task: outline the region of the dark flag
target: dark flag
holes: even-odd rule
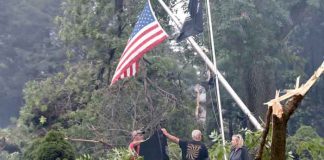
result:
[[[202,5],[201,0],[190,0],[189,3],[188,9],[190,14],[190,18],[189,16],[184,23],[179,36],[177,39],[177,42],[179,42],[187,38],[188,37],[196,35],[202,32],[203,32],[203,18]]]
[[[145,141],[140,144],[140,151],[139,155],[143,157],[144,159],[145,160],[169,160],[169,158],[167,154],[168,147],[167,144],[167,140],[161,130],[157,130],[149,139]]]

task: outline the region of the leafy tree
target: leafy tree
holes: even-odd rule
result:
[[[189,117],[194,113],[188,112],[195,106],[188,100],[192,98],[186,94],[191,92],[183,89],[194,82],[195,69],[184,60],[177,60],[184,55],[172,54],[167,44],[163,44],[155,49],[145,56],[145,60],[141,61],[141,68],[137,77],[121,81],[112,87],[108,85],[114,69],[118,61],[116,57],[120,55],[130,31],[133,26],[123,25],[130,20],[134,23],[139,10],[142,9],[125,2],[128,12],[122,12],[118,9],[114,8],[113,1],[100,1],[94,2],[67,0],[63,6],[64,14],[56,19],[60,29],[60,37],[67,47],[69,60],[65,66],[65,71],[41,81],[30,81],[24,90],[26,103],[20,112],[19,125],[28,127],[33,134],[45,129],[60,128],[70,137],[101,140],[114,147],[127,145],[130,131],[143,127],[149,132],[159,124],[161,120],[166,120],[166,124],[174,125],[176,130],[185,124],[195,120]],[[75,146],[80,153],[91,153],[96,158],[103,156],[108,146],[97,144],[84,144],[76,143]],[[175,121],[173,116],[185,113],[183,121]],[[183,134],[187,132],[182,129],[175,133]],[[118,21],[119,17],[125,21]],[[190,77],[183,80],[182,77]]]
[[[322,25],[324,21],[323,15],[321,16],[324,12],[324,7],[323,1],[312,0],[306,1],[302,1],[300,0],[289,3],[285,3],[291,11],[291,17],[294,23],[292,32],[290,33],[289,44],[292,44],[294,49],[305,61],[305,66],[303,69],[306,75],[310,76],[317,67],[322,63],[323,59],[323,46],[318,44],[323,44],[323,36],[324,32],[323,27],[316,27]],[[324,97],[321,92],[324,86],[323,83],[323,77],[316,86],[309,93],[309,98],[305,99],[301,107],[289,124],[289,133],[294,133],[302,124],[311,126],[315,126],[317,132],[320,136],[324,136],[323,132],[323,128],[324,118],[319,113],[323,113],[323,107],[320,107],[323,102]]]
[[[54,160],[59,159],[74,160],[75,158],[75,152],[71,144],[64,140],[64,136],[61,132],[55,131],[50,131],[44,138],[38,139],[31,144],[31,145],[25,152],[23,157],[24,159],[37,160]]]
[[[212,9],[213,17],[215,21],[212,25],[216,28],[215,35],[215,42],[219,68],[226,73],[226,77],[246,103],[250,110],[258,117],[262,117],[265,115],[266,107],[263,107],[263,103],[270,99],[276,87],[286,80],[281,78],[281,74],[290,70],[278,70],[286,59],[291,59],[295,56],[291,52],[287,50],[283,43],[281,27],[289,24],[289,11],[279,5],[277,1],[214,1]],[[300,59],[294,59],[293,64]]]
[[[6,1],[1,1],[0,12],[0,79],[0,87],[2,88],[0,92],[0,99],[1,103],[0,112],[1,121],[0,122],[0,127],[4,127],[9,124],[10,116],[18,117],[19,109],[23,105],[22,94],[22,89],[25,83],[30,80],[43,78],[55,73],[62,69],[62,61],[64,58],[64,48],[60,47],[60,43],[58,43],[57,39],[55,26],[53,22],[54,17],[59,13],[59,6],[62,1],[49,0],[45,1],[39,0],[23,1],[15,0]]]
[[[295,158],[304,159],[323,159],[324,157],[323,153],[324,147],[324,138],[320,137],[312,127],[308,126],[301,126],[296,132],[295,134],[287,138],[287,150],[291,152],[291,156]]]

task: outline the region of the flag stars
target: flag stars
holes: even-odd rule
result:
[[[169,36],[165,32],[161,27],[155,18],[151,9],[149,1],[148,1],[143,11],[138,18],[138,22],[136,24],[123,53],[114,75],[112,79],[111,85],[120,79],[133,76],[138,72],[139,59],[147,52],[165,40]]]
[[[138,34],[136,33],[142,29],[142,28],[155,21],[155,19],[149,5],[147,3],[146,6],[145,5],[144,9],[140,15],[139,18],[138,22],[137,22],[133,31],[130,38],[131,38],[135,35]]]

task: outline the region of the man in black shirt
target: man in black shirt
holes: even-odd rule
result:
[[[192,141],[186,141],[179,139],[179,138],[168,133],[166,129],[162,128],[161,130],[165,136],[173,142],[179,144],[180,149],[181,147],[182,155],[182,160],[208,160],[208,151],[205,145],[201,142],[202,138],[202,135],[200,130],[193,130],[192,133]]]

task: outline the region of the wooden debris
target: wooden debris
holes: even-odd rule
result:
[[[300,94],[300,95],[304,96],[311,87],[319,78],[324,71],[324,62],[322,62],[322,64],[315,72],[305,84],[299,87],[299,76],[296,81],[295,89],[289,90],[287,90],[287,93],[277,98],[273,99],[266,103],[264,104],[268,106],[273,106],[275,102],[280,102],[287,99],[292,97],[292,96]]]
[[[276,95],[272,106],[273,112],[271,113],[279,118],[281,118],[284,112],[283,111],[282,104],[281,106],[279,99],[278,101],[279,94],[279,90],[277,90],[276,93]]]

